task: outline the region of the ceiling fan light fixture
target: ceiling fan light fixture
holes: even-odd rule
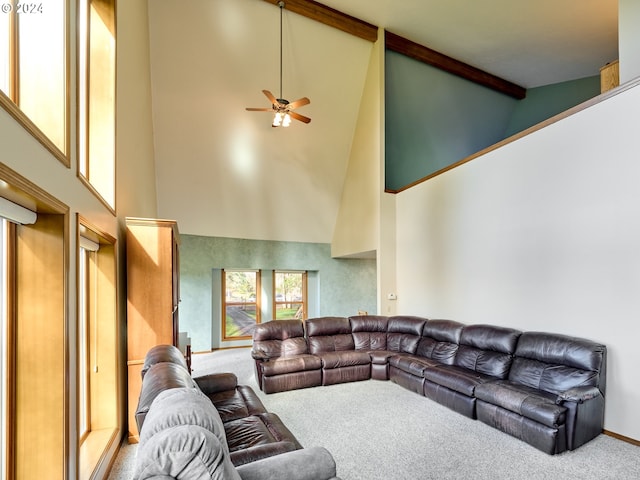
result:
[[[281,126],[282,122],[282,114],[278,111],[276,111],[274,115],[273,121],[272,124],[273,127],[277,127]]]
[[[252,111],[269,111],[274,113],[272,127],[278,127],[280,126],[287,127],[291,124],[292,118],[297,120],[306,124],[310,123],[310,118],[293,111],[295,109],[309,104],[310,100],[306,97],[290,102],[282,97],[282,73],[283,69],[282,64],[282,40],[283,22],[282,20],[283,10],[285,6],[284,1],[279,1],[278,5],[280,9],[280,98],[276,98],[269,90],[261,90],[271,103],[271,108],[255,108],[249,107],[245,110]]]

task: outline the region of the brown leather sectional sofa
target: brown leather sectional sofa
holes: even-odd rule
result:
[[[302,480],[340,480],[336,475],[336,466],[332,456],[326,449],[319,447],[304,449],[275,413],[269,413],[250,386],[238,385],[236,376],[230,372],[191,377],[184,358],[177,348],[169,345],[157,345],[147,353],[142,371],[142,387],[135,415],[140,434],[140,440],[133,479],[138,480],[168,478],[191,480],[198,478],[250,480],[294,478]]]
[[[258,325],[254,330],[252,352],[258,385],[266,393],[371,379],[389,380],[438,402],[470,418],[479,420],[551,454],[575,449],[600,434],[603,429],[606,380],[606,346],[599,343],[571,336],[540,332],[522,332],[515,329],[489,325],[467,325],[449,320],[428,319],[414,316],[369,316],[311,318],[305,321],[273,321]]]

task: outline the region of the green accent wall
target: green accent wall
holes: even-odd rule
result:
[[[518,100],[387,49],[385,58],[385,188],[394,191],[405,187],[504,139],[598,95],[600,91],[599,75],[552,85],[528,89],[526,99]]]
[[[221,342],[221,294],[220,269],[260,269],[265,273],[274,270],[308,270],[309,316],[355,316],[361,309],[375,314],[377,306],[376,275],[376,259],[331,259],[330,244],[251,240],[217,237],[209,237],[181,234],[180,255],[180,330],[188,333],[191,338],[192,350],[196,352],[251,342]],[[270,313],[270,305],[263,305],[263,322],[272,319],[264,317],[264,312]],[[269,283],[262,284],[263,294]]]
[[[516,105],[517,100],[490,89],[392,51],[385,51],[385,188],[395,191],[437,171],[503,139],[505,129]]]
[[[600,94],[600,75],[529,89],[526,97],[518,102],[505,132],[505,138],[522,131],[534,125],[552,117]]]

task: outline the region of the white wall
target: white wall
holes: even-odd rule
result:
[[[636,381],[640,355],[638,346],[640,302],[640,204],[638,194],[640,137],[637,132],[637,113],[640,106],[640,87],[635,87],[397,195],[397,258],[398,312],[437,318],[447,318],[469,323],[488,323],[528,330],[542,330],[584,337],[603,342],[608,346],[608,379],[605,429],[635,439],[640,439],[640,384]]]
[[[620,69],[620,83],[624,83],[637,77],[640,76],[640,43],[638,29],[640,22],[640,3],[636,0],[619,0],[619,5],[618,9],[619,17],[619,47]]]
[[[380,155],[381,145],[380,133],[381,117],[380,79],[381,75],[380,50],[383,43],[379,40],[372,47],[366,79],[363,90],[355,132],[351,148],[348,167],[343,187],[341,200],[333,235],[331,252],[334,257],[345,256],[374,251],[378,248],[377,230],[379,222]]]

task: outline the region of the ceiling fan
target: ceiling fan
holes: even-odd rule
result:
[[[246,111],[266,111],[274,113],[272,127],[280,127],[278,126],[288,127],[291,122],[291,118],[295,119],[307,124],[310,123],[311,119],[292,110],[300,107],[309,104],[310,100],[306,97],[290,102],[283,98],[282,91],[282,11],[285,5],[284,1],[280,1],[278,5],[280,9],[280,98],[276,98],[269,90],[261,90],[271,103],[271,107],[257,108],[247,107]]]

